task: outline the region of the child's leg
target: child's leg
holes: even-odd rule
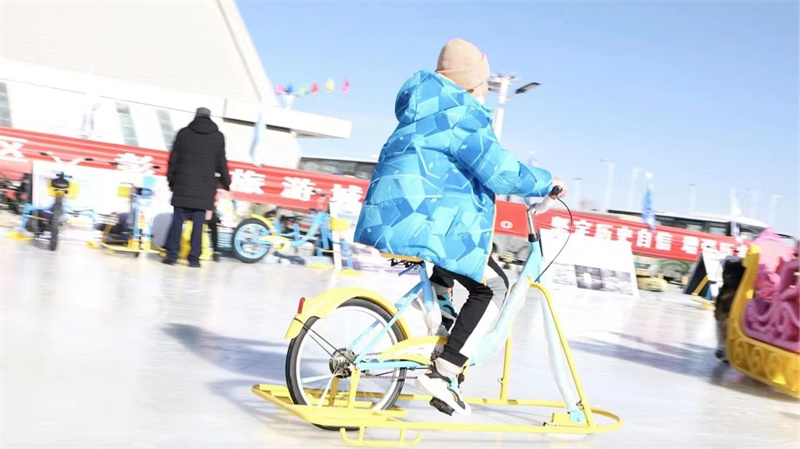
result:
[[[424,375],[417,378],[416,385],[460,414],[470,414],[470,407],[464,400],[460,391],[458,377],[468,357],[463,353],[471,347],[478,345],[496,316],[508,290],[508,279],[494,260],[490,258],[485,273],[486,278],[484,284],[442,269],[445,278],[451,277],[467,288],[469,295],[467,301],[461,310],[442,353]],[[437,282],[443,278],[436,277]]]
[[[467,353],[471,352],[470,348],[479,344],[482,337],[489,331],[489,327],[497,315],[504,301],[509,288],[509,282],[507,277],[495,260],[490,257],[485,272],[485,283],[479,283],[465,276],[454,275],[455,279],[468,290],[469,295],[465,304],[461,309],[444,350],[441,358],[453,365],[452,368],[459,372],[468,359]]]

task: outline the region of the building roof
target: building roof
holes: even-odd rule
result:
[[[223,99],[233,115],[223,117],[252,123],[256,121],[261,104],[268,111],[265,115],[267,125],[290,129],[300,136],[348,138],[350,134],[351,122],[280,108],[265,70],[233,0],[214,0],[186,2],[4,2],[0,19],[0,49],[3,59],[29,64],[52,67],[66,72],[83,73],[92,72],[99,77],[115,79],[172,90],[196,93]]]

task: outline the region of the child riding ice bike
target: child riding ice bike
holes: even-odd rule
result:
[[[471,352],[482,337],[483,331],[497,315],[509,288],[508,279],[497,263],[490,257],[495,216],[495,195],[546,196],[556,184],[560,197],[566,193],[564,182],[553,180],[549,172],[520,163],[508,152],[501,148],[492,130],[492,112],[482,104],[488,91],[489,66],[485,55],[470,43],[457,39],[447,43],[441,51],[436,72],[420,71],[404,84],[397,96],[395,111],[400,124],[383,148],[368,190],[355,234],[356,241],[376,248],[382,252],[414,257],[430,262],[434,265],[431,279],[443,316],[441,333],[450,335],[441,355],[425,375],[417,379],[418,386],[460,413],[469,414],[469,406],[462,399],[457,379]],[[456,281],[469,291],[469,296],[461,311],[456,313],[448,294]]]
[[[540,237],[535,227],[534,215],[545,211],[566,192],[565,184],[546,171],[519,163],[512,154],[501,149],[491,128],[491,111],[481,104],[487,92],[488,65],[485,55],[464,40],[449,41],[440,54],[437,73],[422,70],[407,81],[398,94],[395,109],[400,124],[382,150],[366,195],[354,240],[376,248],[395,265],[404,265],[404,274],[416,272],[420,281],[396,302],[368,289],[348,287],[334,289],[307,300],[301,297],[296,314],[285,336],[290,340],[286,361],[286,385],[254,385],[253,393],[324,429],[339,430],[346,443],[366,446],[366,428],[399,429],[399,442],[380,441],[373,444],[387,447],[413,445],[420,439],[406,440],[406,430],[476,430],[499,432],[595,433],[617,429],[623,424],[617,416],[588,405],[548,291],[540,284],[542,253]],[[508,398],[512,324],[525,303],[530,288],[540,291],[542,316],[552,370],[564,403]],[[491,256],[496,194],[525,196],[527,201],[530,255],[517,282],[512,286]],[[404,421],[407,411],[395,406],[397,400],[424,400],[445,413],[470,414],[470,404],[549,407],[560,409],[543,426],[498,424]],[[487,360],[506,342],[499,398],[465,398],[459,388],[468,367]],[[413,336],[405,313],[416,302],[422,311],[428,331],[426,336]],[[456,281],[470,292],[461,310],[456,310],[449,295]],[[427,395],[401,394],[406,381],[413,379]],[[348,438],[346,430],[359,430],[358,440]],[[612,419],[612,424],[596,423],[597,415]],[[540,204],[530,204],[530,197],[546,197]],[[435,266],[429,276],[428,264]]]

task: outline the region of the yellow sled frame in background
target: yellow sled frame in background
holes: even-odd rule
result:
[[[586,419],[583,423],[572,422],[567,414],[565,405],[559,402],[525,399],[509,399],[511,348],[511,336],[506,340],[499,398],[465,398],[466,403],[493,406],[526,406],[561,409],[552,413],[552,420],[539,425],[524,425],[461,423],[449,421],[431,422],[407,421],[401,419],[407,416],[407,410],[395,406],[388,410],[371,410],[372,403],[358,399],[367,399],[374,394],[356,391],[361,372],[356,367],[349,380],[351,387],[350,391],[338,392],[339,378],[334,378],[328,394],[326,406],[293,405],[287,386],[256,384],[251,390],[258,396],[310,423],[340,429],[341,438],[349,445],[379,447],[406,447],[416,445],[422,437],[421,430],[431,430],[538,433],[589,434],[612,431],[622,427],[621,417],[607,411],[590,407],[572,360],[570,349],[554,310],[551,297],[543,285],[531,282],[531,288],[541,292],[552,315],[556,330],[580,401],[579,408],[584,412]],[[397,311],[387,299],[366,290],[345,288],[328,292],[306,302],[302,313],[295,317],[286,337],[292,339],[300,330],[304,322],[312,316],[324,316],[345,301],[355,296],[370,300],[394,315]],[[365,438],[366,429],[399,429],[398,440],[370,440]],[[406,339],[383,353],[396,351],[400,345],[409,347],[437,341],[443,343],[445,338],[436,336]],[[401,394],[397,400],[431,401],[430,395]],[[321,390],[305,390],[307,394],[320,401],[325,393]],[[408,360],[420,358],[421,363],[427,363],[428,357],[418,354],[404,355]],[[348,436],[345,428],[358,429],[358,437],[354,439]],[[404,334],[408,334],[408,328],[400,316],[397,323]],[[413,439],[406,439],[406,433],[409,429],[418,432]],[[596,419],[598,415],[607,418],[608,423],[598,424]],[[353,290],[359,290],[357,296]]]

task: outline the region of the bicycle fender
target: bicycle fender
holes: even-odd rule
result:
[[[293,339],[298,335],[304,324],[310,317],[322,317],[326,316],[349,299],[360,298],[373,302],[382,308],[392,316],[396,315],[398,311],[392,302],[376,292],[362,288],[344,287],[331,290],[313,298],[310,298],[305,301],[301,312],[296,315],[292,321],[285,335],[284,339]],[[401,316],[396,322],[405,340],[413,335]]]
[[[254,218],[259,220],[264,223],[264,224],[268,229],[272,229],[273,225],[268,219],[261,215],[257,214],[252,214],[251,213],[250,218]]]

